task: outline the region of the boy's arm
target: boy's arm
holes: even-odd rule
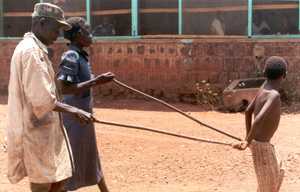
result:
[[[245,112],[245,119],[246,135],[245,140],[241,141],[242,142],[233,143],[232,146],[233,148],[241,150],[245,150],[248,146],[247,139],[249,133],[251,129],[252,120],[252,116],[254,111],[256,99],[258,97],[255,97],[251,102],[247,108]]]
[[[253,124],[249,133],[247,136],[246,141],[248,142],[248,146],[254,138],[255,134],[256,134],[257,130],[264,128],[262,127],[261,127],[263,123],[266,116],[269,115],[270,111],[272,111],[275,106],[276,108],[276,105],[280,105],[280,97],[279,93],[272,93],[274,94],[270,94],[270,96],[263,106],[259,113],[256,116],[254,120]]]
[[[254,110],[256,98],[254,98],[247,108],[245,112],[245,118],[246,134],[246,138],[247,138],[251,128],[252,122],[252,117]]]

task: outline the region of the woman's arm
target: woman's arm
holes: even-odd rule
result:
[[[107,83],[113,80],[115,76],[113,73],[109,72],[97,76],[97,77],[87,81],[79,83],[70,83],[62,80],[58,80],[59,84],[59,86],[63,94],[78,94],[91,88],[91,87]]]

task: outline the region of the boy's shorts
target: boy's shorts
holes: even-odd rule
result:
[[[255,140],[251,142],[250,148],[252,153],[255,171],[257,177],[258,185],[258,192],[278,192],[282,183],[284,175],[284,170],[282,167],[282,163],[279,159],[276,152],[275,148],[271,143],[267,142],[263,142],[255,141]]]

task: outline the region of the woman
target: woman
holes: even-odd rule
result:
[[[63,100],[67,103],[92,113],[92,102],[91,87],[109,82],[114,78],[114,74],[109,72],[98,76],[95,78],[92,77],[87,52],[83,49],[90,46],[92,42],[92,38],[89,31],[89,26],[83,18],[77,17],[71,17],[66,21],[73,27],[64,33],[64,37],[70,41],[69,48],[63,55],[58,74],[58,80],[63,96]],[[72,178],[68,179],[65,186],[65,190],[75,190],[81,187],[83,187],[97,184],[101,192],[108,192],[108,190],[104,180],[97,148],[97,144],[95,134],[95,129],[93,123],[87,124],[83,124],[72,116],[65,114],[63,116],[64,127],[65,125],[69,137],[74,158],[75,167],[75,171]]]

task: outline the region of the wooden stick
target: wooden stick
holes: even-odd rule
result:
[[[134,125],[122,124],[114,122],[102,121],[98,120],[94,118],[94,122],[107,125],[123,127],[131,129],[135,129],[144,131],[157,133],[180,138],[196,141],[200,142],[204,142],[212,144],[216,144],[220,145],[231,146],[231,144],[217,141],[206,140],[204,139],[200,139],[192,137],[181,135],[176,134],[167,132],[161,131],[146,127]]]
[[[190,119],[198,123],[199,124],[208,128],[222,134],[239,141],[241,141],[241,139],[230,134],[213,127],[207,124],[202,122],[195,118],[191,116],[179,109],[161,100],[151,96],[138,90],[131,87],[115,79],[113,81],[118,85],[125,88],[137,93],[138,93],[165,106],[173,110]]]

